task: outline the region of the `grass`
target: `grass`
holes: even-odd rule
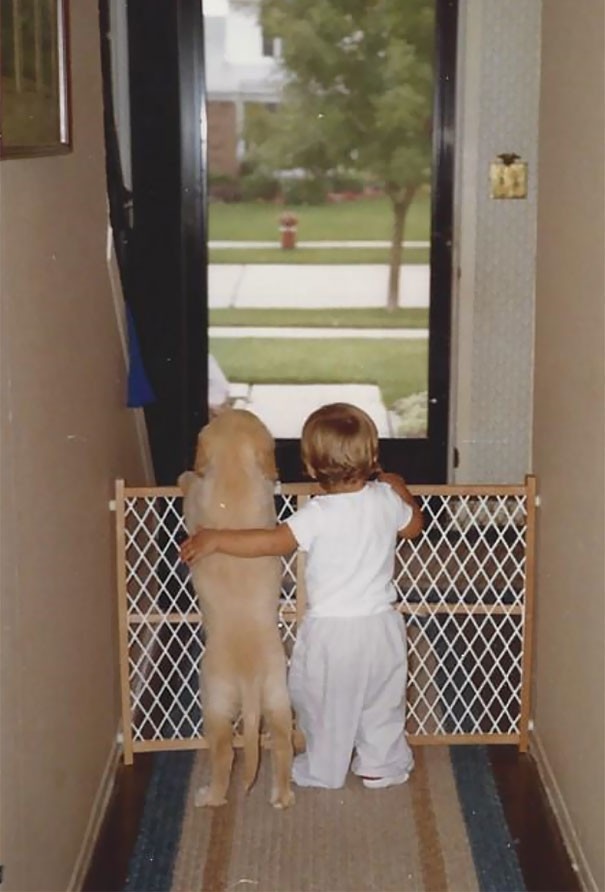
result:
[[[384,240],[391,241],[392,213],[389,199],[382,197],[316,206],[305,206],[292,209],[299,218],[298,240]],[[213,202],[209,208],[209,240],[257,241],[275,241],[279,236],[278,218],[284,207],[270,203],[258,202],[227,203]],[[405,240],[430,240],[430,195],[420,193],[409,210],[404,236]]]
[[[315,264],[389,264],[389,249],[371,248],[297,248],[293,250],[282,250],[278,247],[258,249],[249,248],[209,249],[209,262],[215,264]],[[404,262],[408,264],[425,264],[429,262],[429,248],[406,248],[404,252]]]
[[[257,384],[373,383],[379,386],[386,406],[391,407],[395,400],[427,389],[427,342],[399,340],[389,341],[373,341],[360,339],[302,339],[298,340],[255,338],[240,339],[210,338],[210,348],[229,380]]]
[[[226,308],[210,310],[209,319],[211,326],[272,327],[299,327],[310,328],[314,327],[337,328],[428,328],[428,310],[424,308],[400,308],[392,312],[382,308],[356,308],[344,309],[336,308],[314,309],[248,309]]]

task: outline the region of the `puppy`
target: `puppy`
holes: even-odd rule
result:
[[[286,683],[286,658],[277,625],[277,609],[280,590],[281,566],[279,557],[239,558],[214,553],[192,565],[192,580],[199,599],[206,632],[206,650],[202,661],[201,684],[205,734],[210,750],[211,778],[209,787],[198,790],[195,805],[218,806],[225,804],[233,757],[233,722],[241,712],[244,728],[245,785],[248,790],[256,778],[259,756],[259,729],[262,716],[271,737],[273,778],[271,802],[276,808],[286,808],[294,802],[290,781],[292,757],[292,715]],[[214,418],[199,434],[194,471],[181,474],[178,482],[184,494],[183,510],[188,531],[192,534],[199,525],[216,528],[269,528],[275,526],[274,483],[277,478],[273,437],[261,421],[249,411],[229,409]]]

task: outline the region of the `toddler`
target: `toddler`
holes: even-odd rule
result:
[[[378,462],[378,436],[375,424],[365,412],[349,404],[337,403],[318,408],[304,423],[301,442],[302,462],[307,474],[319,483],[323,491],[273,530],[199,530],[182,544],[181,557],[188,562],[215,552],[239,556],[286,555],[298,548],[306,552],[306,589],[308,606],[293,649],[289,675],[290,694],[300,730],[305,734],[306,751],[294,757],[293,781],[300,786],[338,788],[344,785],[350,766],[368,788],[382,788],[404,783],[413,767],[413,756],[404,734],[407,657],[405,626],[401,614],[392,606],[396,596],[392,581],[397,537],[412,538],[422,530],[422,514],[401,476],[382,473]]]

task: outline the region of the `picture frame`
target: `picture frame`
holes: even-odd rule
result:
[[[64,154],[71,151],[71,125],[68,26],[68,0],[0,0],[0,158],[24,158]]]

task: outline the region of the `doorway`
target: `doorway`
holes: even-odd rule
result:
[[[451,241],[451,171],[456,9],[452,2],[362,4],[352,11],[350,5],[264,0],[246,7],[223,0],[203,0],[208,148],[208,279],[210,372],[209,395],[211,410],[229,404],[251,409],[263,419],[278,441],[279,468],[287,479],[299,479],[298,438],[305,416],[324,402],[347,401],[360,405],[374,418],[381,438],[383,460],[413,480],[445,480],[447,447]],[[300,27],[305,15],[312,24]]]
[[[326,155],[327,140],[321,134],[322,111],[315,109],[320,138],[309,142],[302,157],[283,141],[291,109],[260,90],[244,103],[217,96],[214,82],[221,20],[232,13],[228,0],[183,0],[159,0],[151,17],[146,0],[129,0],[128,9],[132,183],[132,221],[128,291],[156,401],[146,411],[158,482],[172,483],[192,458],[197,432],[208,416],[208,350],[236,389],[229,398],[237,404],[258,385],[300,384],[299,394],[312,385],[331,400],[357,401],[348,385],[378,392],[388,425],[380,427],[382,464],[413,482],[441,482],[446,479],[449,397],[453,160],[457,0],[416,0],[408,9],[425,17],[418,53],[422,51],[431,94],[424,96],[426,119],[424,179],[418,178],[400,231],[393,199],[394,184],[358,157],[369,150],[349,145],[349,161]],[[276,267],[290,293],[299,287],[308,295],[319,294],[312,271],[331,283],[335,304],[361,284],[362,274],[375,277],[366,306],[327,305],[294,307],[257,306],[237,306],[228,289],[214,291],[217,282],[241,271],[258,276],[264,265]],[[261,63],[282,70],[289,58],[281,35],[287,26],[257,17],[253,29]],[[301,479],[296,430],[276,430],[278,463],[283,480]],[[270,127],[282,141],[283,161],[266,174]],[[397,121],[407,100],[405,79],[400,71],[399,94],[393,89],[391,114]],[[384,48],[391,68],[404,52],[406,22],[399,23],[400,53]],[[230,154],[231,172],[216,168],[216,152],[220,141]],[[350,35],[351,52],[359,54],[360,28]],[[269,356],[273,367],[268,373],[257,370]],[[279,263],[263,264],[263,250]],[[300,413],[309,400],[295,399]],[[282,286],[268,283],[265,294]],[[288,358],[277,371],[279,354]],[[297,337],[283,338],[285,328]],[[399,265],[391,258],[400,249]],[[278,380],[289,369],[290,380]],[[233,58],[233,46],[223,56]],[[405,12],[406,4],[391,5]]]

